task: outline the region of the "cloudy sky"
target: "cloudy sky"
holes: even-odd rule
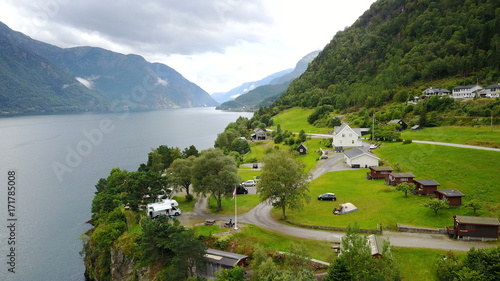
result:
[[[275,72],[294,67],[297,61],[310,52],[324,47],[337,32],[352,24],[376,0],[195,0],[116,0],[112,1],[92,0],[0,0],[0,20],[13,29],[36,39],[62,47],[95,46],[126,54],[132,53],[141,55],[151,62],[160,62],[168,65],[210,93],[227,91],[245,82],[257,80]]]

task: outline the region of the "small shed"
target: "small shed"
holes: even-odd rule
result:
[[[460,216],[456,215],[458,216],[453,216],[454,220],[453,227],[446,227],[448,233],[451,237],[455,237],[458,239],[469,240],[498,241],[498,235],[500,223],[498,219],[494,217],[486,217],[464,216]]]
[[[303,143],[299,145],[297,149],[297,151],[298,151],[300,155],[304,155],[307,154],[308,150],[306,146]]]
[[[388,124],[397,124],[401,127],[400,128],[399,130],[403,130],[407,129],[408,126],[403,120],[399,119],[396,119],[389,121]]]
[[[433,180],[415,180],[414,183],[415,183],[415,187],[416,193],[423,195],[432,194],[437,190],[437,188],[440,184]]]
[[[392,167],[388,166],[385,166],[381,167],[369,167],[370,171],[370,172],[367,173],[367,178],[370,179],[386,179],[389,175],[394,169]]]
[[[247,263],[248,256],[239,254],[212,249],[207,249],[206,251],[205,258],[207,259],[206,268],[207,269],[205,273],[198,273],[206,279],[213,279],[216,277],[215,273],[219,272],[223,269],[231,269],[236,266],[246,267]]]
[[[377,258],[381,257],[383,253],[384,239],[380,237],[375,235],[376,234],[372,234],[367,237],[371,252],[372,257]]]
[[[374,153],[364,151],[359,148],[356,147],[348,150],[344,152],[344,160],[346,164],[353,168],[363,168],[361,167],[367,168],[373,166],[378,166],[378,165],[380,158],[373,154]]]
[[[461,204],[461,200],[465,195],[459,191],[454,189],[449,189],[451,190],[435,190],[434,193],[436,195],[435,198],[437,198],[441,200],[448,200],[450,206],[460,206]]]
[[[397,186],[395,185],[405,182],[412,183],[415,181],[413,180],[415,176],[411,173],[390,173],[386,180],[386,182],[388,185]]]

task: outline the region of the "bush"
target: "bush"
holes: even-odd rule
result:
[[[410,139],[406,139],[408,140],[404,140],[402,144],[404,145],[407,144],[411,144],[412,142],[412,140]]]
[[[189,194],[188,194],[185,196],[186,202],[191,202],[193,199],[194,198],[193,195]]]

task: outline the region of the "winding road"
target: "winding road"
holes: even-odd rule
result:
[[[261,203],[248,212],[237,216],[237,223],[241,223],[252,224],[271,231],[301,238],[319,240],[333,242],[339,241],[346,233],[340,232],[326,231],[302,228],[296,227],[276,221],[271,215],[272,206],[266,203]],[[381,237],[388,240],[393,246],[449,250],[468,251],[471,247],[480,248],[493,247],[497,245],[496,243],[489,243],[473,241],[460,241],[448,238],[448,236],[443,234],[432,234],[410,233],[383,231]],[[206,210],[207,203],[206,198],[202,198],[197,201],[193,213],[186,213],[181,216],[180,221],[203,221],[206,219],[214,219],[220,221],[229,221],[230,218],[234,220],[234,216],[220,215],[214,215]],[[343,153],[334,153],[330,158],[323,161],[317,168],[312,171],[312,179],[315,179],[325,173],[334,171],[347,170],[351,169],[343,161]],[[493,149],[473,146],[441,143],[417,141],[412,141],[418,143],[427,143],[439,145],[447,145],[468,148],[482,149],[500,151],[500,149]],[[255,189],[250,189],[250,193],[255,193]]]

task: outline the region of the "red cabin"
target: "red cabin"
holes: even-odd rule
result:
[[[416,191],[419,194],[425,195],[430,194],[434,194],[434,192],[440,184],[433,180],[416,180],[414,181],[416,188],[415,187]]]
[[[389,166],[383,167],[379,167],[371,166],[369,167],[370,171],[371,172],[367,173],[367,178],[370,179],[386,179],[389,175],[394,169]]]
[[[386,182],[388,185],[397,186],[395,185],[405,182],[412,183],[415,181],[413,180],[415,176],[411,173],[392,173],[387,177]]]
[[[454,226],[451,228],[447,226],[446,228],[449,235],[458,239],[469,240],[494,241],[498,241],[498,234],[500,223],[498,219],[494,217],[485,217],[463,216],[454,216]]]
[[[434,192],[436,196],[430,199],[437,198],[440,200],[448,200],[450,206],[460,206],[461,204],[461,200],[465,195],[459,191],[454,189],[450,190],[435,190]]]

